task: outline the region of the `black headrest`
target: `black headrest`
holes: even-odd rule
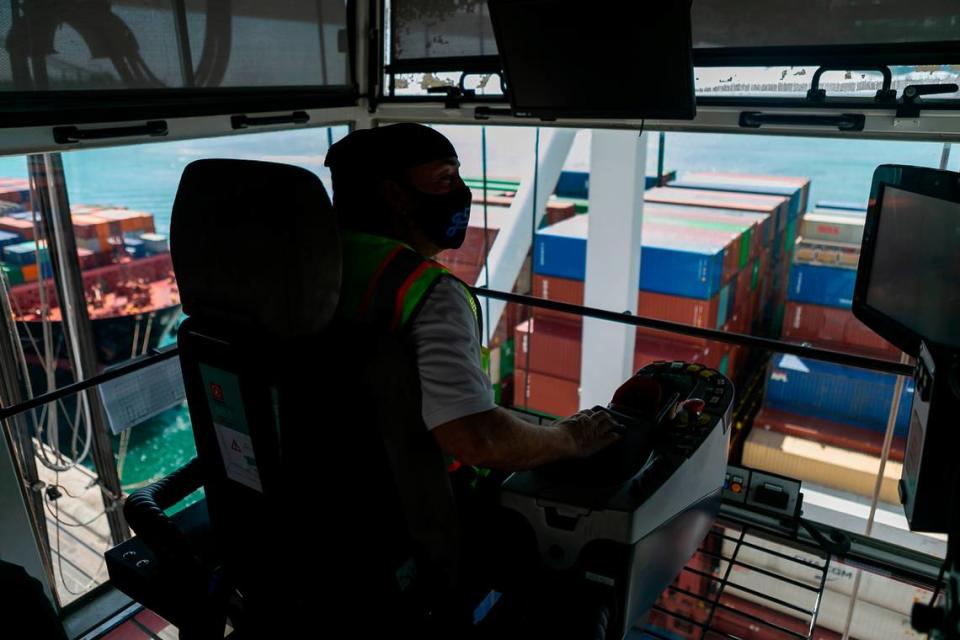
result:
[[[173,208],[170,233],[171,254],[184,312],[188,315],[241,327],[261,329],[278,336],[301,336],[319,332],[330,320],[338,303],[341,273],[341,251],[334,213],[324,186],[314,174],[302,168],[282,164],[242,160],[210,159],[192,162],[183,171]]]

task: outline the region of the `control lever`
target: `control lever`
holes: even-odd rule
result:
[[[911,118],[918,117],[920,113],[921,97],[927,95],[949,94],[956,93],[960,88],[957,84],[951,83],[946,84],[930,84],[910,85],[905,88],[902,93],[902,101],[897,110],[896,116],[899,118]]]

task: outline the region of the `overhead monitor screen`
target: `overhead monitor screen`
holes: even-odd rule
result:
[[[689,0],[666,0],[659,2],[628,2],[607,0],[586,4],[578,0],[489,0],[488,4],[512,107],[517,114],[545,117],[693,118],[695,114]]]
[[[866,305],[901,324],[922,338],[945,346],[960,348],[960,203],[911,192],[886,185],[883,190],[870,274],[866,292]]]

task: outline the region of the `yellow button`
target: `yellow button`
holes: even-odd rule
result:
[[[687,370],[693,372],[699,371],[699,370],[703,369],[702,365],[694,364],[687,366]]]
[[[704,370],[700,372],[700,375],[705,378],[710,378],[717,374],[714,370],[704,369]]]

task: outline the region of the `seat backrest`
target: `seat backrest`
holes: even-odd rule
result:
[[[214,538],[223,559],[225,574],[243,595],[248,616],[270,618],[250,623],[276,629],[276,622],[324,607],[341,614],[349,607],[396,591],[396,572],[409,552],[403,513],[381,434],[364,423],[363,391],[353,382],[368,347],[330,326],[338,302],[341,268],[340,244],[333,209],[322,184],[314,174],[294,166],[238,160],[199,160],[185,168],[174,205],[171,226],[171,253],[186,318],[179,331],[180,360]]]

